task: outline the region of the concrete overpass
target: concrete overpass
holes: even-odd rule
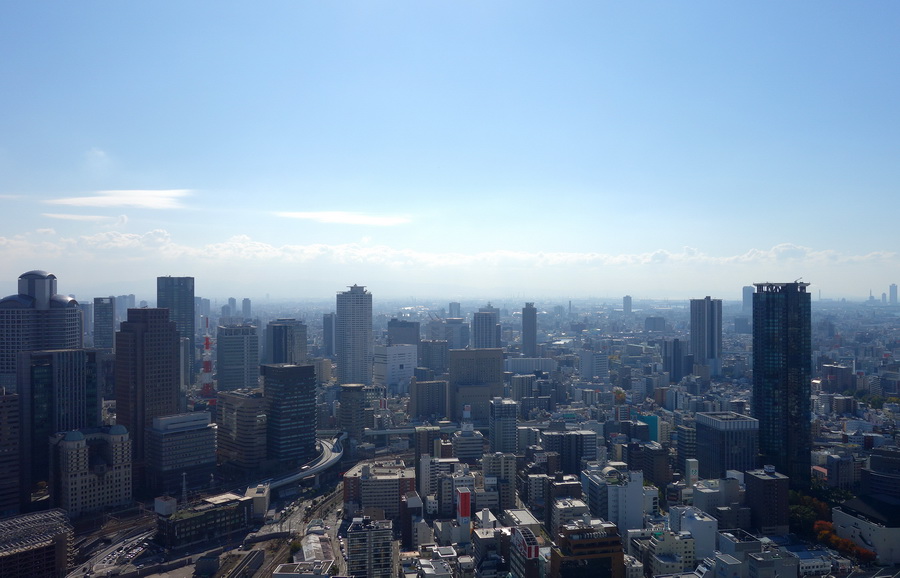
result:
[[[344,433],[332,440],[321,439],[317,442],[321,450],[320,455],[314,460],[306,464],[296,471],[274,479],[269,482],[270,489],[274,490],[280,487],[298,483],[302,480],[309,477],[316,476],[337,464],[343,458],[343,442],[348,434]]]

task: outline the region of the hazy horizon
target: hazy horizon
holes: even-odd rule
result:
[[[155,295],[156,275],[191,275],[197,279],[197,294],[329,298],[349,284],[366,284],[376,297],[463,298],[509,295],[540,302],[541,296],[680,299],[703,296],[739,300],[743,284],[805,280],[815,299],[877,299],[900,279],[900,252],[896,242],[900,146],[900,75],[893,73],[900,58],[900,5],[892,2],[692,3],[530,2],[268,3],[264,6],[199,2],[63,4],[35,1],[0,8],[0,109],[5,112],[0,128],[0,285],[12,293],[19,273],[42,268],[57,275],[64,293]]]

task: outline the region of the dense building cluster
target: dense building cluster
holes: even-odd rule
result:
[[[175,550],[225,537],[243,536],[271,516],[269,486],[303,483],[341,482],[339,507],[345,521],[329,533],[310,523],[303,547],[276,577],[328,570],[355,576],[539,577],[740,576],[805,576],[843,572],[860,561],[900,564],[900,435],[900,310],[893,285],[888,299],[858,303],[813,301],[807,283],[756,283],[735,303],[707,296],[682,303],[646,301],[499,304],[450,302],[449,306],[375,301],[366,287],[355,284],[337,294],[334,305],[279,303],[254,308],[249,299],[229,299],[220,307],[196,294],[193,277],[158,277],[156,299],[136,304],[134,295],[79,300],[58,294],[55,275],[32,270],[19,277],[18,292],[0,301],[0,568],[15,569],[32,559],[51,575],[65,575],[75,555],[71,528],[151,500],[155,503],[157,544]],[[814,549],[813,520],[793,519],[789,499],[832,499],[828,530],[851,546],[838,550]]]

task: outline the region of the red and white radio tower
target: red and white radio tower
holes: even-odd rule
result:
[[[209,334],[209,317],[205,317],[206,326],[204,340],[204,348],[202,358],[202,372],[200,378],[201,392],[201,396],[208,399],[216,397],[216,390],[213,382],[212,365],[211,342]]]

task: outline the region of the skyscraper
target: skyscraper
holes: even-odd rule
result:
[[[811,338],[810,295],[806,290],[808,283],[794,282],[790,283],[757,283],[753,306],[753,417],[759,420],[759,447],[762,463],[774,465],[776,470],[789,476],[792,488],[808,488],[810,483],[811,452]]]
[[[522,353],[524,357],[529,358],[537,357],[537,310],[534,306],[534,303],[527,303],[522,310]]]
[[[366,424],[365,415],[365,409],[369,407],[367,387],[361,384],[342,384],[340,394],[340,404],[338,416],[340,427],[348,433],[349,438],[358,442],[362,442],[363,432]]]
[[[489,411],[489,432],[490,448],[492,452],[515,453],[517,448],[517,433],[518,403],[511,399],[496,397],[490,400]]]
[[[373,348],[372,333],[372,296],[363,286],[353,285],[348,290],[337,294],[336,305],[336,325],[335,338],[338,382],[342,384],[357,383],[368,385],[372,383]]]
[[[5,388],[10,392],[16,391],[17,358],[18,352],[38,350],[82,348],[83,342],[81,313],[74,298],[57,294],[57,277],[44,271],[34,270],[22,274],[18,279],[18,293],[0,300],[0,388]]]
[[[259,371],[259,340],[256,325],[231,325],[217,327],[217,391],[224,391],[256,387],[258,383]]]
[[[166,276],[157,278],[157,307],[169,309],[169,320],[175,322],[177,331],[181,338],[188,341],[181,343],[182,365],[185,383],[194,383],[196,378],[195,373],[195,359],[194,342],[196,330],[195,325],[195,310],[194,277],[176,277]]]
[[[489,403],[492,398],[503,395],[504,378],[503,371],[503,350],[498,349],[483,349],[451,350],[448,392],[448,404],[447,411],[451,420],[460,420],[465,405],[470,405],[474,422],[483,425],[487,423],[489,416]]]
[[[39,482],[49,482],[50,470],[50,455],[49,438],[58,432],[101,426],[100,369],[96,350],[70,349],[68,350],[32,351],[19,353],[18,374],[20,410],[22,463],[27,465],[22,474],[23,503],[29,501],[31,493]]]
[[[889,287],[889,304],[895,307],[898,303],[898,288],[897,284],[891,284]]]
[[[116,416],[117,424],[124,425],[131,435],[133,443],[135,477],[134,482],[135,487],[142,487],[143,463],[145,456],[145,432],[152,424],[153,418],[179,413],[181,398],[179,362],[180,356],[179,344],[180,340],[175,323],[169,320],[169,310],[158,308],[128,309],[128,319],[121,324],[120,331],[116,333],[116,359],[115,378]]]
[[[283,318],[269,322],[266,328],[265,345],[265,363],[272,364],[305,364],[307,360],[308,349],[307,338],[307,326],[301,321],[290,318]]]
[[[744,286],[742,289],[742,309],[743,313],[748,314],[752,313],[753,306],[753,302],[754,286]]]
[[[242,301],[242,315],[245,320],[252,318],[252,313],[251,300],[248,298],[244,298]]]
[[[20,433],[21,429],[19,396],[14,393],[8,393],[0,387],[0,519],[19,513],[20,491],[20,470],[22,462],[20,454]]]
[[[623,297],[623,312],[627,314],[632,313],[632,298],[629,294]]]
[[[242,390],[219,392],[216,412],[217,428],[217,452],[220,460],[240,469],[249,471],[259,467],[267,458],[267,442],[265,400],[260,389],[245,389]]]
[[[410,388],[409,416],[416,420],[423,419],[427,420],[444,418],[447,414],[446,407],[448,382],[439,380],[435,381],[420,381],[412,380]]]
[[[694,356],[694,363],[709,367],[711,375],[719,375],[721,367],[722,335],[722,301],[718,299],[712,299],[708,296],[703,299],[690,299],[691,322],[690,337],[691,352]]]
[[[157,278],[157,307],[169,309],[169,320],[175,322],[177,331],[181,337],[186,337],[193,340],[195,333],[195,321],[194,312],[195,308],[194,287],[194,277],[176,277],[166,276]]]
[[[325,313],[323,316],[323,333],[322,354],[324,357],[331,358],[335,356],[335,337],[336,315],[335,313]]]
[[[316,386],[315,365],[266,364],[260,367],[263,380],[263,394],[266,401],[268,458],[286,462],[305,463],[315,457],[316,424],[315,390]]]
[[[417,321],[410,321],[393,318],[389,320],[387,327],[388,331],[388,345],[394,345],[409,344],[418,346],[420,341],[420,323]]]
[[[757,419],[731,412],[697,412],[696,417],[696,453],[699,464],[699,476],[703,479],[715,479],[724,478],[727,470],[745,471],[755,468],[758,450],[759,423]]]
[[[347,574],[351,576],[365,576],[369,578],[390,578],[396,575],[396,570],[398,555],[393,538],[392,522],[390,520],[374,521],[367,517],[354,519],[347,531]]]
[[[115,297],[94,297],[93,319],[94,321],[93,330],[93,348],[113,349],[115,340]]]
[[[476,349],[499,348],[501,340],[501,328],[499,322],[499,310],[489,304],[473,314],[472,327],[472,347]]]

